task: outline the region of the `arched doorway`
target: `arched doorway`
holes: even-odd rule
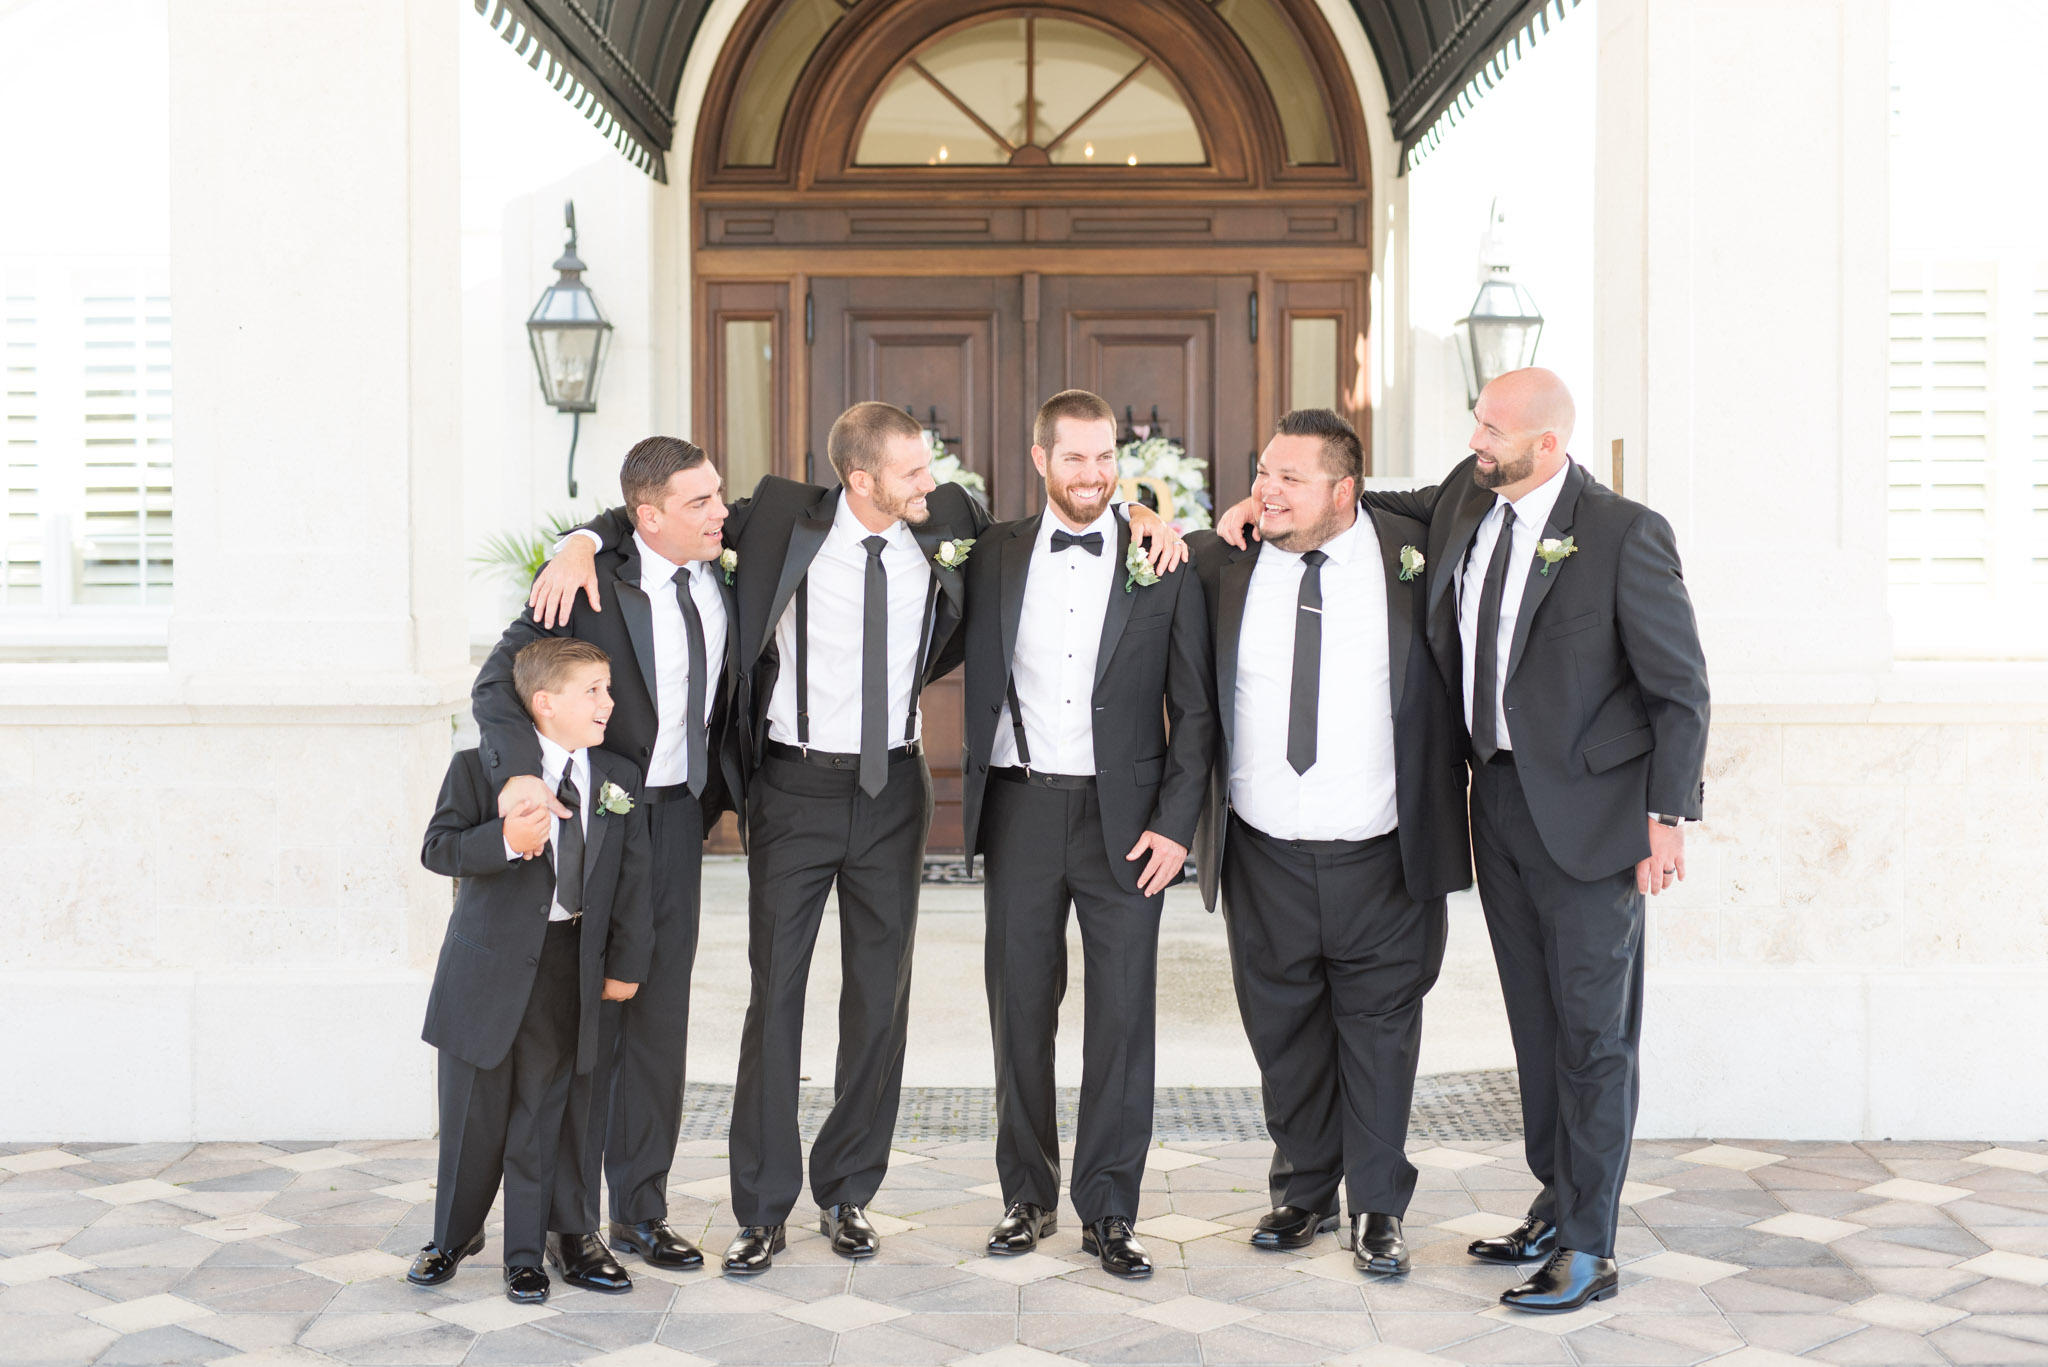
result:
[[[830,482],[823,437],[848,403],[882,398],[927,418],[1005,518],[1035,511],[1040,491],[1029,461],[1029,419],[1043,397],[1069,385],[1093,389],[1146,425],[1153,420],[1204,462],[1220,503],[1242,495],[1260,438],[1290,406],[1335,406],[1369,429],[1365,384],[1372,221],[1363,116],[1334,40],[1311,0],[1162,0],[1119,6],[980,0],[753,0],[734,27],[710,79],[697,133],[692,202],[697,427],[739,490],[769,472]],[[958,848],[958,691],[942,686],[928,697],[926,724],[938,803],[930,847]]]

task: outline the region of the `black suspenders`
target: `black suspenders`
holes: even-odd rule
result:
[[[799,747],[808,753],[810,724],[808,706],[808,570],[796,589],[796,682],[797,734]],[[923,610],[916,668],[912,683],[903,739],[906,748],[915,741],[919,702],[935,620],[935,603],[939,589],[936,569],[931,569]]]

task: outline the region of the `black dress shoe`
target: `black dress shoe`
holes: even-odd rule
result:
[[[1538,1217],[1529,1216],[1514,1230],[1504,1235],[1476,1240],[1467,1247],[1470,1256],[1485,1261],[1500,1263],[1520,1263],[1540,1260],[1549,1256],[1556,1246],[1556,1227]]]
[[[1401,1220],[1393,1215],[1368,1213],[1354,1217],[1352,1243],[1355,1267],[1364,1272],[1389,1275],[1408,1272],[1410,1265],[1409,1253],[1404,1241]]]
[[[1614,1296],[1618,1288],[1618,1266],[1613,1259],[1559,1248],[1545,1265],[1526,1282],[1502,1293],[1500,1300],[1506,1306],[1538,1313],[1565,1313]]]
[[[1132,1278],[1150,1277],[1153,1268],[1147,1253],[1135,1237],[1129,1220],[1120,1216],[1108,1216],[1087,1225],[1082,1231],[1082,1247],[1085,1252],[1097,1255],[1104,1270],[1119,1277]]]
[[[1335,1231],[1339,1217],[1334,1213],[1320,1214],[1305,1208],[1281,1205],[1261,1218],[1249,1239],[1253,1247],[1264,1249],[1296,1249],[1309,1246],[1318,1234]]]
[[[445,1251],[431,1242],[420,1250],[406,1275],[407,1281],[418,1286],[433,1286],[445,1283],[453,1277],[464,1259],[479,1252],[483,1248],[484,1236],[480,1231],[469,1243],[452,1252]]]
[[[547,1240],[546,1259],[561,1270],[564,1280],[572,1286],[607,1294],[621,1294],[632,1290],[631,1278],[613,1256],[603,1240],[594,1233],[577,1235],[550,1233]]]
[[[700,1249],[675,1231],[663,1220],[655,1219],[627,1225],[614,1221],[609,1224],[610,1243],[615,1248],[632,1251],[654,1266],[673,1269],[694,1269],[702,1266],[704,1258]]]
[[[551,1284],[546,1274],[539,1266],[507,1266],[504,1271],[507,1299],[518,1304],[537,1304],[547,1301]]]
[[[725,1251],[722,1266],[725,1273],[736,1275],[751,1275],[767,1270],[772,1264],[772,1255],[786,1250],[785,1225],[778,1224],[769,1226],[743,1226]]]
[[[879,1248],[879,1236],[858,1203],[841,1203],[820,1210],[819,1231],[829,1239],[834,1252],[849,1259],[863,1259],[874,1256]]]
[[[1018,1202],[1009,1206],[1004,1215],[991,1230],[987,1242],[987,1251],[991,1254],[1003,1256],[1027,1253],[1035,1250],[1039,1240],[1057,1231],[1057,1213],[1029,1202]]]

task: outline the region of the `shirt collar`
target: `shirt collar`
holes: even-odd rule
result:
[[[565,767],[573,763],[578,770],[579,792],[586,786],[588,766],[587,750],[568,751],[535,728],[541,749],[543,776],[551,791],[559,789]]]
[[[679,569],[687,571],[690,566],[678,566],[653,550],[636,530],[632,536],[641,557],[642,568],[641,583],[644,590],[649,585],[658,585],[670,582]]]
[[[1530,526],[1539,533],[1546,527],[1572,465],[1572,460],[1568,457],[1558,470],[1542,484],[1524,494],[1519,500],[1510,501],[1497,494],[1497,504],[1509,502],[1515,518]]]
[[[1069,531],[1069,535],[1084,536],[1094,532],[1102,535],[1106,553],[1114,553],[1118,538],[1115,507],[1105,507],[1104,511],[1092,522],[1079,533],[1073,533],[1051,508],[1047,508],[1042,516],[1038,540],[1038,549],[1049,550],[1054,531]]]
[[[881,533],[871,532],[851,510],[849,499],[842,488],[834,517],[834,528],[852,539],[856,546],[872,535],[881,535],[893,544],[902,544],[904,538],[910,535],[908,524],[899,519]]]

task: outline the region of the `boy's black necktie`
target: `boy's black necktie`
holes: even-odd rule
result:
[[[574,780],[573,761],[565,769],[556,794],[560,802],[569,809],[570,815],[558,821],[556,835],[556,876],[555,901],[573,917],[583,912],[583,891],[584,837],[580,820],[580,796]]]

